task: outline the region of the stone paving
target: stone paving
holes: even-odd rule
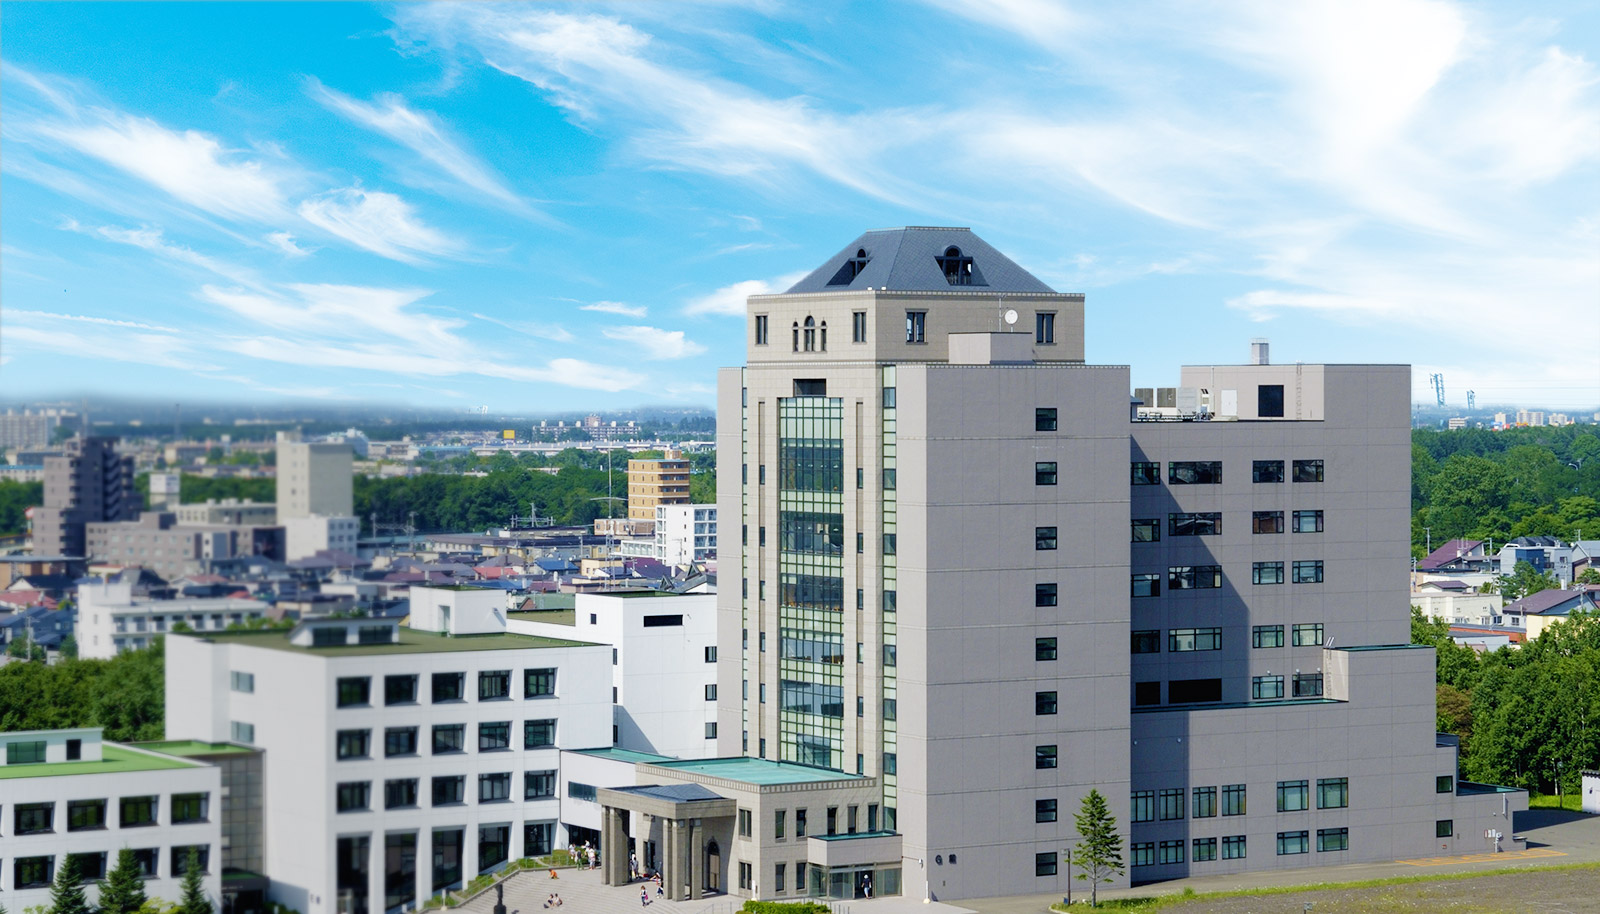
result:
[[[736,914],[744,900],[727,896],[716,896],[678,903],[655,895],[654,884],[639,880],[628,886],[604,886],[598,869],[560,869],[556,880],[549,879],[548,871],[524,871],[505,880],[504,903],[509,914],[547,914],[543,904],[551,893],[560,894],[563,905],[549,910],[561,914],[617,914],[630,911],[643,911],[647,914]],[[975,914],[971,909],[940,903],[926,904],[919,898],[900,897],[830,903],[834,914]],[[492,914],[495,903],[495,893],[490,890],[458,909],[476,914]],[[647,886],[651,903],[647,906],[641,905],[639,892]]]

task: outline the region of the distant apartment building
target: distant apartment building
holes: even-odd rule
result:
[[[77,586],[78,609],[76,637],[81,657],[88,659],[108,659],[123,651],[148,647],[157,637],[171,633],[181,625],[197,633],[225,631],[229,626],[245,624],[266,617],[270,605],[253,599],[237,598],[184,598],[161,600],[134,596],[131,581],[93,579]]]
[[[1451,430],[1465,429],[1467,426],[1468,419],[1464,417],[1453,417],[1448,419],[1447,424],[1447,428]]]
[[[45,467],[41,464],[0,464],[0,481],[10,481],[22,483],[41,482],[45,479]]]
[[[705,758],[716,754],[717,690],[716,598],[714,594],[665,594],[654,591],[628,591],[611,593],[578,593],[574,609],[515,613],[508,619],[509,632],[606,644],[612,647],[610,684],[614,693],[611,746],[676,758]]]
[[[275,504],[228,498],[220,500],[210,499],[203,503],[176,505],[170,509],[178,524],[184,526],[271,526],[276,523],[277,509]]]
[[[290,560],[307,557],[327,548],[354,553],[360,525],[353,515],[353,450],[350,441],[308,442],[300,440],[297,433],[279,433],[276,462],[277,520],[285,529],[285,557]]]
[[[75,857],[91,905],[98,899],[98,884],[115,864],[120,848],[130,847],[143,876],[146,896],[177,903],[190,849],[198,852],[206,891],[213,899],[221,895],[223,845],[221,831],[223,795],[221,769],[203,762],[104,740],[100,728],[0,732],[0,832],[5,855],[0,867],[0,895],[9,910],[18,912],[51,904],[51,883],[68,856]]]
[[[295,518],[318,516],[350,516],[353,512],[353,452],[350,444],[343,442],[303,442],[297,433],[281,432],[277,445],[276,474],[276,497],[277,517],[280,522]]]
[[[264,749],[263,873],[271,879],[270,900],[307,914],[415,909],[441,889],[456,888],[519,857],[545,854],[567,840],[556,789],[560,748],[606,747],[610,741],[610,647],[507,633],[502,592],[467,588],[414,587],[410,628],[393,621],[362,618],[303,621],[290,632],[207,632],[167,638],[166,725],[168,739],[228,740]]]
[[[282,525],[285,541],[285,559],[290,560],[305,558],[322,551],[338,551],[352,554],[356,552],[360,529],[360,520],[353,516],[314,516],[287,519]]]
[[[56,430],[62,423],[63,419],[73,415],[57,410],[24,410],[20,413],[13,409],[7,409],[0,417],[0,450],[8,451],[45,448],[50,444]]]
[[[628,515],[630,519],[653,522],[656,516],[655,510],[658,505],[685,505],[690,503],[690,481],[691,463],[674,450],[668,450],[662,459],[630,459],[628,463]]]
[[[717,508],[715,504],[699,505],[683,504],[679,505],[659,505],[655,508],[653,557],[666,564],[679,565],[715,559],[717,552]]]
[[[185,525],[178,523],[175,513],[146,511],[136,520],[86,524],[86,547],[88,556],[96,560],[146,568],[169,581],[185,575],[207,571],[216,561],[255,555],[281,560],[285,556],[283,529],[275,526]]]
[[[134,485],[134,462],[132,457],[117,455],[116,438],[80,437],[68,442],[65,454],[45,458],[44,505],[35,512],[33,550],[39,554],[86,556],[86,525],[90,523],[134,520],[142,508],[142,499]]]

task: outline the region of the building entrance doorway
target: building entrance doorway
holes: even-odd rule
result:
[[[718,842],[714,838],[707,844],[704,889],[710,892],[722,892],[722,861]]]

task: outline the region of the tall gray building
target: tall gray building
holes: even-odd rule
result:
[[[134,485],[134,462],[132,456],[119,456],[115,451],[116,437],[77,437],[67,443],[65,455],[45,457],[44,504],[36,513],[34,521],[34,550],[36,554],[82,556],[86,554],[85,529],[89,522],[136,520],[143,502]]]
[[[1454,750],[1433,734],[1432,649],[1408,647],[1406,567],[1409,481],[1407,366],[1185,366],[1179,384],[1184,409],[1132,409],[1128,368],[1084,363],[1083,295],[1057,293],[966,229],[917,227],[864,234],[785,293],[749,299],[747,366],[719,374],[719,509],[726,569],[719,599],[719,750],[879,777],[885,828],[903,834],[905,890],[951,899],[1064,890],[1068,876],[1061,853],[1076,837],[1071,817],[1091,787],[1105,794],[1127,840],[1131,880],[1484,850],[1485,831],[1510,834],[1509,814],[1526,796],[1457,783]]]
[[[309,517],[348,517],[353,512],[353,450],[347,442],[305,442],[297,432],[281,432],[277,441],[276,458],[276,518],[279,523]]]

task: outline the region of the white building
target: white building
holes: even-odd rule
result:
[[[667,564],[678,565],[707,561],[717,556],[717,508],[714,504],[702,505],[656,505],[655,510],[655,558]]]
[[[601,643],[612,646],[613,729],[611,743],[621,749],[683,759],[706,758],[717,754],[716,594],[665,594],[652,591],[576,594],[575,610],[516,613],[508,625],[510,631],[533,635]]]
[[[377,910],[418,905],[434,894],[523,856],[542,854],[568,839],[559,825],[558,749],[608,746],[608,647],[505,632],[503,596],[496,591],[415,587],[411,628],[367,618],[304,621],[292,631],[208,633],[167,639],[166,722],[168,738],[231,739],[264,749],[264,871],[272,881],[269,899],[306,914]]]
[[[1457,580],[1444,579],[1427,581],[1415,586],[1410,595],[1411,605],[1418,607],[1426,617],[1452,624],[1494,625],[1501,624],[1502,597],[1497,593],[1480,593],[1477,588]]]
[[[281,432],[277,443],[276,478],[277,519],[282,523],[290,519],[314,516],[344,517],[353,514],[353,451],[347,442],[303,442],[297,433]]]
[[[214,902],[220,897],[222,776],[218,767],[126,745],[103,741],[101,728],[0,732],[0,811],[4,812],[0,896],[12,912],[50,903],[50,883],[68,855],[76,856],[92,904],[99,895],[95,883],[114,867],[119,849],[131,847],[146,875],[145,889],[149,897],[178,902],[189,847],[198,848],[205,873],[205,889]]]
[[[355,554],[360,528],[360,520],[353,516],[334,516],[314,515],[314,516],[285,519],[282,523],[285,533],[285,559],[292,560],[304,558],[325,550],[334,550]]]
[[[269,607],[265,602],[249,599],[219,598],[156,600],[133,596],[131,581],[97,579],[78,585],[77,638],[80,656],[86,659],[109,659],[124,650],[147,647],[154,637],[171,632],[180,622],[197,632],[221,632],[231,625],[265,617]]]

